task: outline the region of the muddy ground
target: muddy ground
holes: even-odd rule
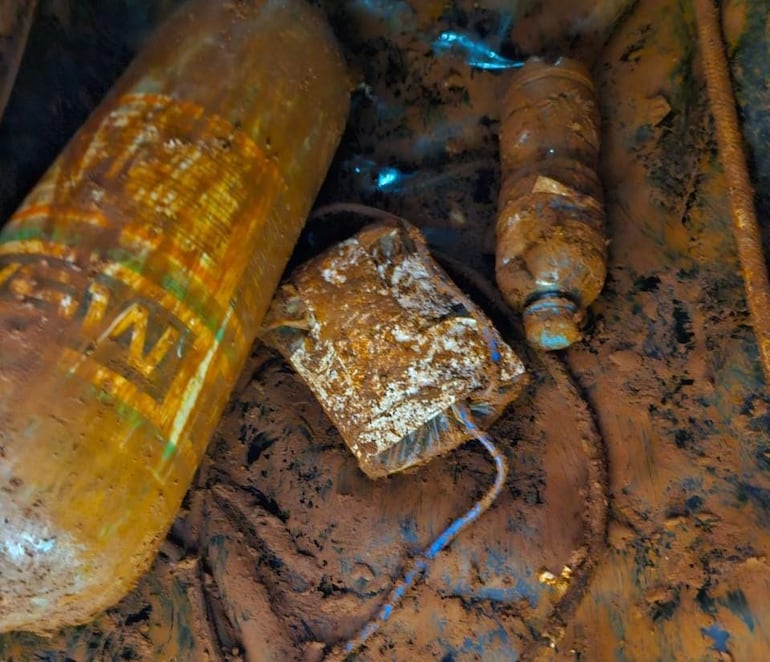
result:
[[[360,657],[372,660],[515,660],[522,656],[583,660],[762,660],[770,640],[770,403],[743,294],[726,192],[707,102],[690,2],[675,0],[585,2],[329,1],[324,4],[358,81],[346,134],[318,203],[349,201],[372,205],[405,216],[424,230],[433,249],[452,258],[451,274],[493,317],[533,374],[529,390],[491,429],[512,467],[505,489],[491,510],[443,553]],[[483,492],[493,479],[493,466],[473,443],[416,471],[376,481],[366,478],[307,388],[272,351],[257,345],[186,501],[152,569],[128,597],[94,622],[44,639],[21,633],[0,636],[1,660],[252,660],[321,659],[324,648],[354,634],[377,609],[407,562]],[[443,31],[456,31],[512,60],[534,53],[567,53],[591,64],[603,112],[601,168],[608,215],[609,271],[605,291],[592,309],[588,337],[558,357],[579,386],[577,394],[567,390],[556,369],[523,346],[515,314],[502,308],[492,286],[499,104],[509,72],[469,67],[470,51],[435,52],[431,42]],[[153,22],[173,3],[144,1],[95,10],[92,3],[43,2],[0,134],[0,207],[7,216],[137,47]],[[723,19],[761,220],[770,205],[770,93],[766,88],[770,10],[761,0],[724,1]],[[590,428],[582,402],[591,408],[609,478],[609,530],[599,546],[585,547],[594,520]],[[310,223],[297,249],[295,263],[352,232],[362,221],[342,216]],[[559,576],[565,566],[578,568],[570,583],[587,588],[573,606],[562,602],[566,583],[540,582],[542,569]]]

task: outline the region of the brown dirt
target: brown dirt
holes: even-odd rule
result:
[[[428,57],[430,36],[449,26],[496,39],[504,4],[460,2],[399,3],[388,13],[384,3],[328,3],[332,19],[361,81],[347,135],[319,202],[350,200],[386,208],[422,226],[433,246],[465,265],[450,272],[493,317],[533,373],[529,389],[490,431],[505,451],[512,471],[503,493],[491,510],[435,560],[428,573],[361,656],[371,660],[513,660],[521,657],[585,660],[757,660],[765,657],[770,631],[766,594],[770,588],[770,400],[759,366],[732,237],[725,183],[716,153],[689,3],[672,0],[642,0],[632,5],[607,2],[590,22],[580,8],[594,3],[525,2],[497,46],[529,53],[557,43],[594,63],[603,121],[601,164],[610,240],[607,285],[592,310],[587,339],[562,356],[579,387],[571,394],[557,370],[523,347],[515,324],[485,292],[492,272],[494,210],[499,174],[496,158],[497,106],[507,75],[469,70],[458,56]],[[493,466],[473,443],[410,474],[367,480],[309,391],[274,353],[257,345],[192,489],[152,570],[125,600],[90,625],[64,631],[49,640],[14,633],[0,638],[0,659],[31,659],[321,659],[324,647],[352,635],[376,611],[405,564],[492,482]],[[725,4],[725,25],[760,211],[770,202],[766,73],[768,9],[760,1],[734,0]],[[589,444],[592,414],[606,449],[610,497],[608,537],[581,562],[580,554],[601,515],[594,478],[602,473]],[[298,247],[296,262],[357,226],[354,218],[313,222]],[[558,576],[565,565],[578,568],[572,584],[587,588],[553,617],[564,587],[539,581],[542,568]],[[377,191],[375,167],[391,165],[415,173],[399,187]],[[554,651],[544,635],[557,633],[563,619],[564,635]],[[567,25],[576,34],[559,42]]]

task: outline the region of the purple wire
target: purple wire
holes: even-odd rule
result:
[[[486,433],[479,429],[465,406],[453,406],[452,410],[458,421],[464,424],[469,433],[483,445],[495,462],[497,473],[493,486],[471,509],[451,523],[433,542],[422,555],[415,558],[410,568],[399,582],[392,589],[386,602],[379,611],[360,631],[358,635],[348,641],[344,647],[345,654],[353,653],[365,643],[391,616],[406,592],[427,570],[429,562],[443,549],[465,528],[472,523],[489,508],[501,491],[507,474],[507,464],[504,456]]]

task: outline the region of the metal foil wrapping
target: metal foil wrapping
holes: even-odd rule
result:
[[[465,442],[470,436],[452,413],[453,405],[467,406],[480,425],[489,425],[520,392],[527,378],[523,364],[484,315],[460,290],[431,258],[420,231],[410,225],[382,223],[371,226],[296,270],[279,290],[265,319],[264,340],[283,354],[311,388],[367,475],[376,478],[416,466]]]

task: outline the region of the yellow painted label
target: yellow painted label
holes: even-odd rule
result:
[[[61,333],[61,369],[77,374],[141,414],[175,444],[187,435],[186,425],[205,383],[220,377],[231,383],[240,364],[228,356],[243,357],[252,339],[243,331],[235,300],[242,294],[253,242],[257,241],[282,182],[274,166],[254,142],[222,118],[206,116],[200,107],[158,96],[125,96],[92,135],[77,137],[66,157],[57,162],[0,234],[0,301],[14,302],[52,314]]]
[[[216,344],[215,336],[188,310],[181,312],[166,308],[156,299],[139,296],[131,287],[112,275],[102,272],[85,283],[68,263],[52,258],[31,260],[29,255],[2,256],[7,261],[0,268],[0,299],[12,299],[58,317],[69,324],[68,332],[53,340],[63,345],[61,368],[85,376],[92,384],[124,401],[164,432],[168,431],[169,416],[178,405],[183,386],[175,383],[185,379],[184,363],[195,349]],[[119,265],[111,264],[107,270],[117,274],[122,271]],[[141,289],[146,292],[156,289],[150,282]]]

